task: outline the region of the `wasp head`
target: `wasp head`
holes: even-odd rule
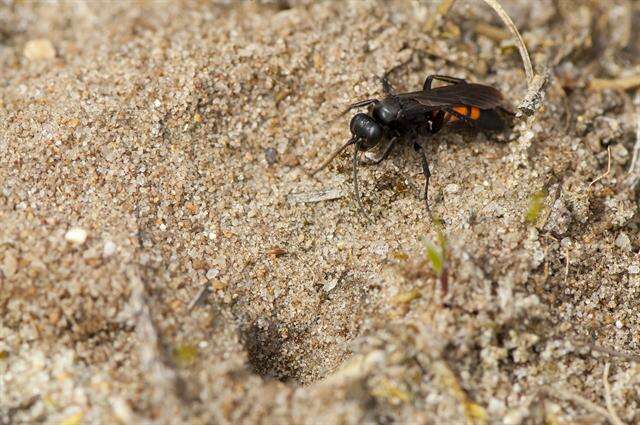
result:
[[[352,119],[350,125],[350,129],[353,136],[361,141],[360,148],[362,150],[367,150],[377,145],[384,134],[383,127],[370,116],[363,113],[357,113]]]

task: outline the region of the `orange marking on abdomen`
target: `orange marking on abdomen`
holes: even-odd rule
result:
[[[472,120],[479,120],[481,112],[479,108],[475,107],[463,106],[456,106],[452,108],[455,112],[467,117]],[[460,120],[457,116],[447,113],[445,118],[445,122],[454,122]]]

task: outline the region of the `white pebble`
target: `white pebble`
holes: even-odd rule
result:
[[[380,241],[374,245],[372,249],[373,253],[377,254],[377,255],[382,257],[386,256],[389,250],[389,246],[385,243],[382,241]]]
[[[323,289],[325,292],[329,292],[337,286],[338,281],[337,279],[333,279],[333,280],[327,282],[323,285]]]
[[[623,323],[619,320],[615,322],[615,324],[616,328],[621,329],[622,329],[623,325]]]
[[[628,252],[632,250],[631,242],[629,237],[625,232],[621,232],[618,236],[615,241],[616,246],[617,246],[623,250]]]
[[[631,274],[639,274],[640,272],[640,266],[636,263],[632,263],[628,268],[628,273]]]
[[[445,186],[445,192],[455,194],[453,193],[457,193],[459,190],[459,185],[453,183]]]
[[[83,244],[86,240],[88,235],[86,230],[82,228],[78,227],[73,227],[66,232],[65,236],[65,240],[71,243],[78,244],[78,245]]]
[[[133,423],[135,420],[134,414],[131,408],[125,399],[117,396],[111,400],[111,404],[113,411],[114,415],[123,423]]]
[[[218,276],[219,272],[219,270],[214,268],[207,270],[206,277],[208,279],[213,279]]]
[[[103,257],[107,258],[108,257],[109,257],[115,253],[117,247],[115,243],[109,240],[105,242],[103,249]]]
[[[39,60],[44,59],[51,59],[55,57],[56,53],[55,49],[53,45],[50,40],[46,39],[34,39],[28,41],[25,45],[23,53],[26,58],[31,61]]]

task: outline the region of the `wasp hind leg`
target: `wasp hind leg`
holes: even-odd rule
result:
[[[464,79],[453,77],[442,75],[429,75],[425,80],[423,87],[423,90],[426,91],[431,90],[433,80],[437,80],[455,85],[455,84],[459,84],[466,83],[466,80]]]
[[[431,211],[429,206],[428,197],[429,182],[431,174],[428,161],[426,155],[422,146],[417,143],[414,143],[414,150],[420,153],[422,162],[422,166],[423,174],[425,178],[424,195],[424,201],[427,212],[431,217]]]

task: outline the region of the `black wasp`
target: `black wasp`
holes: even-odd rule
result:
[[[492,87],[480,84],[468,83],[463,79],[440,75],[430,75],[426,78],[422,90],[408,93],[395,93],[388,81],[388,73],[382,78],[383,90],[386,96],[381,100],[373,98],[350,104],[345,113],[356,108],[369,107],[368,113],[358,113],[351,118],[350,127],[352,137],[342,146],[327,158],[312,175],[323,169],[348,146],[354,145],[353,166],[353,179],[355,196],[360,211],[364,211],[359,193],[357,171],[359,164],[378,164],[387,158],[392,149],[400,139],[406,139],[411,136],[435,134],[449,123],[464,123],[480,130],[499,131],[507,126],[500,112],[513,115],[506,106],[501,92]],[[424,200],[429,212],[428,195],[430,173],[428,161],[422,146],[414,141],[414,149],[421,154],[423,173],[425,177]],[[384,139],[389,141],[377,159],[366,162],[358,161],[358,153],[378,146]],[[449,84],[432,88],[432,83],[435,79]]]

